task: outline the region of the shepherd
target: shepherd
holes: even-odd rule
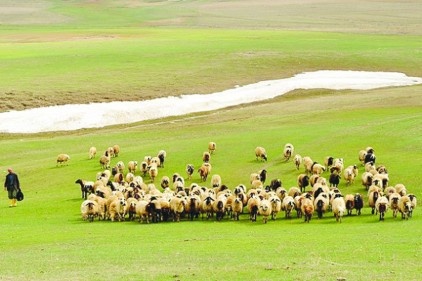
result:
[[[6,177],[4,185],[4,190],[6,191],[7,189],[8,193],[8,197],[10,201],[9,207],[16,207],[17,205],[17,194],[19,190],[20,192],[20,186],[19,179],[17,174],[13,172],[12,168],[8,168],[8,173]]]

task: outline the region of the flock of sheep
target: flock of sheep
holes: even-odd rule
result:
[[[297,176],[297,186],[284,188],[280,179],[274,179],[266,186],[267,171],[263,169],[250,175],[249,187],[242,183],[232,189],[223,184],[221,176],[215,173],[211,177],[210,186],[204,186],[212,170],[211,157],[216,152],[216,143],[210,142],[207,150],[203,154],[203,164],[196,170],[192,164],[186,164],[186,175],[189,180],[194,172],[198,172],[203,184],[194,183],[185,186],[185,178],[176,172],[170,177],[162,175],[159,188],[155,183],[159,168],[164,167],[166,152],[161,150],[154,156],[145,156],[142,162],[130,161],[126,164],[119,160],[111,167],[111,160],[119,155],[120,147],[116,145],[107,149],[99,161],[103,171],[97,173],[95,181],[78,179],[74,182],[80,186],[83,200],[81,207],[82,218],[91,222],[95,219],[116,221],[135,220],[148,223],[150,222],[192,220],[200,218],[221,220],[225,217],[229,219],[238,220],[241,214],[248,213],[250,221],[256,221],[259,215],[265,224],[270,219],[275,220],[280,213],[284,213],[284,217],[288,219],[295,216],[309,222],[314,215],[320,218],[331,211],[337,222],[341,222],[344,215],[351,215],[354,210],[360,216],[365,200],[361,193],[343,195],[338,187],[340,180],[344,179],[347,185],[353,184],[358,175],[358,165],[344,167],[343,158],[326,157],[322,164],[312,160],[309,156],[294,155],[294,147],[291,143],[285,145],[282,155],[285,162],[292,160],[298,172],[303,166],[304,172]],[[359,152],[359,159],[365,170],[361,176],[362,184],[366,188],[368,205],[372,210],[372,214],[379,214],[379,220],[383,220],[387,211],[391,210],[394,218],[399,212],[403,220],[412,217],[413,210],[417,205],[416,196],[408,192],[403,184],[390,185],[387,169],[384,165],[377,166],[374,149],[369,147]],[[255,151],[256,161],[268,161],[267,153],[263,147],[256,147]],[[96,155],[96,148],[92,146],[89,150],[89,158],[94,159]],[[69,158],[59,155],[56,163],[66,163]],[[149,178],[149,183],[143,180]]]

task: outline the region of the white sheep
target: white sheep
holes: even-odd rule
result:
[[[311,167],[311,173],[316,175],[320,175],[326,170],[325,166],[320,164],[316,162],[315,161]]]
[[[109,169],[110,167],[111,156],[110,155],[108,151],[106,151],[104,155],[101,156],[99,160],[100,164],[103,169]]]
[[[179,222],[181,214],[184,212],[187,202],[184,196],[177,195],[170,199],[170,210],[173,216],[173,221]]]
[[[309,156],[306,156],[302,158],[302,162],[305,169],[305,171],[307,174],[311,174],[311,172],[312,166],[314,162]]]
[[[365,186],[365,187],[367,191],[372,184],[373,174],[369,172],[364,172],[362,175],[362,185]]]
[[[381,189],[377,186],[373,185],[369,188],[368,193],[368,202],[369,208],[370,206],[372,210],[371,213],[374,214],[375,212],[375,204],[378,199],[381,195]]]
[[[379,220],[382,221],[380,220],[384,221],[384,218],[385,214],[388,210],[389,202],[386,196],[380,196],[377,200],[375,204],[376,212],[379,213]]]
[[[157,156],[151,158],[150,167],[151,165],[155,165],[158,167],[156,168],[161,167],[161,161],[159,157]]]
[[[324,193],[321,193],[315,198],[314,203],[314,208],[318,215],[319,220],[320,219],[322,218],[324,213],[327,211],[329,204],[329,197],[328,193],[322,192]]]
[[[407,194],[407,190],[404,184],[398,183],[400,184],[397,184],[394,186],[397,193],[398,193],[402,196],[406,195]]]
[[[353,184],[355,178],[358,174],[358,170],[356,165],[352,165],[354,166],[348,166],[345,170],[344,168],[343,175],[347,186]]]
[[[293,161],[297,170],[299,170],[299,168],[302,163],[302,159],[301,155],[297,154],[294,157],[294,161]]]
[[[239,219],[240,214],[243,212],[243,207],[244,205],[242,199],[238,197],[236,197],[232,202],[231,206],[233,219],[238,221]]]
[[[148,172],[151,179],[151,182],[154,182],[155,179],[158,175],[158,170],[157,165],[153,164],[151,164],[151,165]]]
[[[366,150],[360,150],[358,156],[359,161],[362,163],[363,166],[365,163],[365,159],[367,152]]]
[[[402,216],[402,220],[403,219],[409,220],[407,219],[411,216],[412,210],[412,204],[410,199],[408,195],[405,195],[399,198],[398,204],[399,212],[400,212]]]
[[[265,148],[259,146],[255,148],[255,152],[256,160],[260,160],[267,161],[268,157],[267,159],[267,154]]]
[[[291,213],[295,208],[295,202],[293,197],[291,196],[285,196],[282,201],[281,206],[281,210],[285,212],[285,218],[291,218]]]
[[[397,217],[398,210],[399,212],[399,207],[398,203],[400,199],[401,195],[395,192],[390,194],[389,195],[389,206],[392,211],[394,219],[395,218]]]
[[[112,151],[113,149],[112,157],[118,157],[118,156],[120,152],[120,146],[116,144],[114,146],[113,144]]]
[[[332,211],[336,219],[336,221],[341,223],[342,222],[342,218],[346,209],[344,198],[341,195],[340,197],[336,197],[332,202]]]
[[[204,151],[206,152],[203,152],[202,161],[206,163],[209,163],[210,161],[211,156],[209,152],[208,151]]]
[[[124,173],[125,167],[125,163],[124,165],[123,161],[118,161],[116,164],[117,171],[121,173]]]
[[[306,174],[300,174],[297,178],[297,184],[300,189],[300,192],[304,192],[309,184],[309,176]]]
[[[91,159],[95,158],[97,150],[96,147],[93,146],[89,148],[89,159]]]
[[[139,200],[136,204],[136,216],[138,217],[138,221],[141,223],[144,222],[149,223],[149,213],[150,213],[148,209],[149,202],[146,200]]]
[[[117,219],[119,221],[124,221],[125,217],[125,211],[126,201],[124,197],[116,197],[110,204],[108,210],[108,217],[113,221]]]
[[[269,200],[265,199],[263,200],[261,200],[258,207],[258,212],[263,218],[263,223],[266,224],[268,220],[268,217],[271,216],[272,212],[272,206]]]
[[[90,222],[91,222],[95,219],[94,218],[99,216],[98,206],[97,202],[96,202],[92,200],[84,200],[81,205],[81,213],[83,220],[87,220]]]
[[[128,168],[129,172],[133,173],[134,175],[137,169],[138,161],[131,160],[130,162],[129,160],[127,167],[128,165]]]
[[[294,146],[290,143],[286,143],[288,144],[285,144],[283,152],[283,156],[286,162],[287,161],[288,161],[292,155],[294,151]]]
[[[220,175],[216,174],[214,174],[211,178],[211,184],[212,188],[218,188],[216,189],[220,188],[221,184],[222,184],[222,180]]]
[[[216,148],[216,143],[214,142],[209,142],[208,145],[208,150],[210,154],[213,154],[215,152]]]
[[[348,217],[349,216],[351,215],[353,210],[355,207],[355,195],[353,194],[347,194],[345,197],[345,201],[347,213]]]
[[[68,161],[70,160],[70,156],[67,154],[60,154],[57,156],[56,165],[56,166],[61,165],[68,165]]]
[[[334,158],[331,156],[326,156],[324,159],[324,165],[326,169],[326,170],[330,168],[333,164]]]

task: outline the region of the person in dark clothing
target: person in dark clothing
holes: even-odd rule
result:
[[[20,189],[20,185],[18,176],[13,171],[11,168],[8,168],[8,173],[6,177],[4,185],[4,189],[8,191],[8,197],[10,201],[9,207],[16,207],[17,205],[17,193]]]

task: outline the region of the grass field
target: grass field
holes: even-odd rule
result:
[[[282,147],[288,142],[295,144],[296,152],[320,162],[328,155],[345,158],[346,166],[357,163],[358,151],[368,146],[375,147],[378,163],[388,166],[391,184],[402,183],[421,199],[419,161],[422,157],[422,89],[421,85],[365,91],[298,90],[273,100],[210,112],[96,129],[30,135],[0,134],[0,143],[4,148],[0,158],[1,173],[11,165],[19,174],[25,199],[17,208],[9,208],[5,191],[1,200],[0,241],[0,280],[346,280],[419,280],[421,271],[421,212],[419,206],[408,221],[393,218],[389,211],[383,223],[365,207],[361,216],[346,216],[340,225],[329,212],[321,220],[314,216],[308,225],[298,218],[285,219],[282,213],[275,221],[251,223],[246,212],[239,222],[204,220],[143,224],[137,222],[83,221],[80,215],[81,193],[74,181],[78,178],[93,179],[101,169],[97,159],[88,160],[88,148],[93,144],[101,152],[111,145],[119,144],[123,152],[111,162],[137,160],[165,149],[168,155],[165,167],[159,170],[159,177],[177,172],[183,175],[187,162],[198,166],[209,141],[217,142],[217,151],[212,157],[213,173],[221,175],[225,184],[231,188],[241,183],[248,184],[250,174],[266,167],[269,179],[280,178],[286,188],[296,185],[297,171],[291,161],[286,163],[281,160]],[[0,45],[0,79],[1,111],[64,103],[80,103],[92,101],[133,100],[185,93],[207,93],[265,79],[275,79],[310,70],[337,69],[396,71],[421,77],[420,5],[415,1],[401,2],[351,1],[360,8],[351,10],[335,1],[290,1],[279,14],[270,2],[247,1],[249,5],[243,5],[241,1],[32,1],[32,5],[0,1]],[[359,192],[366,195],[359,179],[364,167],[359,166],[359,178],[348,188],[342,180],[340,188],[344,194]],[[259,145],[267,148],[269,159],[266,163],[255,161],[254,148]],[[68,166],[56,167],[56,155],[67,152],[72,157]],[[279,19],[278,15],[287,12],[287,7],[304,12],[294,17]],[[191,181],[205,185],[196,173]],[[318,17],[320,23],[315,27],[308,22]],[[337,23],[342,12],[349,21]],[[209,12],[207,17],[202,17],[204,9]]]

